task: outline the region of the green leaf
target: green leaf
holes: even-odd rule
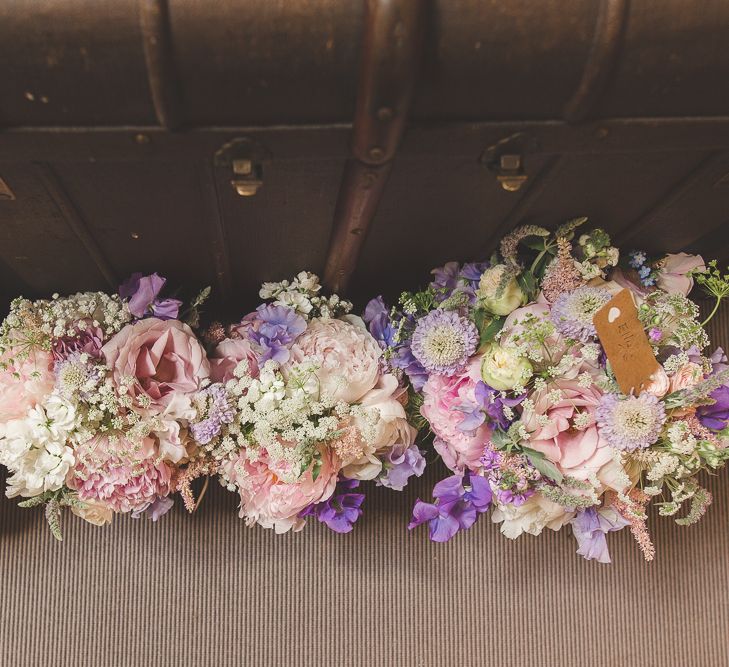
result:
[[[474,313],[474,320],[480,336],[480,344],[481,346],[494,340],[496,336],[502,328],[505,321],[504,317],[495,317],[490,314],[484,309],[477,309]]]
[[[517,278],[517,282],[524,293],[527,297],[528,301],[532,301],[536,295],[537,291],[537,283],[535,278],[531,271],[523,271]]]
[[[564,477],[554,464],[546,459],[543,453],[528,447],[522,447],[522,451],[527,457],[530,463],[544,476],[554,481],[558,484],[562,482]]]

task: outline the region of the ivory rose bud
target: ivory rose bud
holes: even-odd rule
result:
[[[519,356],[514,349],[502,346],[497,343],[491,343],[484,350],[481,363],[481,375],[484,382],[494,389],[501,391],[507,391],[526,384],[533,374],[532,364],[526,358]]]
[[[187,325],[175,320],[163,320],[148,318],[126,326],[109,341],[102,349],[107,364],[111,369],[115,383],[120,386],[124,379],[131,376],[137,381],[131,390],[135,396],[146,395],[150,401],[150,407],[158,411],[163,410],[177,393],[190,394],[199,390],[201,380],[210,376],[210,365],[204,350],[192,331]]]
[[[111,508],[96,502],[87,501],[81,504],[71,504],[71,512],[91,524],[98,526],[112,523],[113,513]]]
[[[507,315],[520,306],[526,304],[526,297],[515,277],[508,277],[508,266],[500,264],[489,268],[482,274],[476,294],[480,304],[484,309],[493,314],[499,316]]]

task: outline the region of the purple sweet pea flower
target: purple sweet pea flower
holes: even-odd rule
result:
[[[307,507],[299,513],[300,517],[314,516],[332,530],[338,533],[347,533],[352,531],[354,524],[363,513],[361,507],[365,498],[365,494],[350,493],[360,485],[358,480],[341,477],[338,481],[334,494],[327,500]]]
[[[271,359],[283,364],[288,361],[290,354],[288,347],[302,333],[306,330],[306,320],[293,309],[286,306],[280,306],[269,304],[265,304],[258,307],[256,311],[257,326],[251,328],[248,333],[249,338],[262,349],[258,360],[259,366]]]
[[[420,391],[423,387],[428,379],[429,375],[427,371],[413,355],[409,345],[402,345],[396,349],[390,360],[391,367],[402,369],[405,372],[416,391]]]
[[[417,500],[408,530],[427,522],[429,526],[430,540],[438,542],[449,541],[457,532],[470,528],[475,522],[479,514],[487,511],[491,503],[492,494],[489,482],[482,477],[468,473],[464,476],[456,475],[445,479],[434,486],[433,495],[436,499],[435,503],[427,503]]]
[[[700,422],[703,426],[716,431],[720,431],[727,427],[727,423],[729,420],[729,386],[723,385],[712,392],[709,397],[715,401],[712,405],[701,405],[697,410],[697,415]]]
[[[467,295],[469,302],[473,305],[476,299],[475,294],[482,274],[490,263],[468,263],[461,266],[456,262],[448,262],[444,266],[436,268],[431,272],[434,276],[430,286],[439,292],[436,297],[437,302],[441,302],[456,293],[461,292]]]
[[[155,501],[152,502],[142,509],[139,509],[132,512],[132,517],[135,519],[145,515],[154,522],[158,521],[163,516],[174,506],[174,500],[169,497],[162,497],[158,496]]]
[[[510,399],[502,397],[499,392],[480,380],[475,387],[474,394],[476,402],[461,406],[456,409],[464,413],[464,417],[458,426],[459,431],[468,433],[474,431],[482,425],[488,416],[491,422],[495,423],[503,430],[507,430],[512,422],[504,415],[504,407],[512,408],[520,404],[524,399],[525,395]]]
[[[135,273],[119,287],[118,293],[124,299],[128,300],[128,308],[133,317],[140,319],[147,317],[154,317],[164,320],[177,318],[182,302],[176,299],[158,299],[159,294],[166,283],[166,279],[155,273],[145,277],[140,273]]]
[[[414,475],[420,477],[423,473],[426,466],[426,461],[417,445],[412,445],[405,449],[395,447],[389,453],[384,463],[384,471],[377,480],[377,484],[387,487],[391,489],[401,491],[407,484],[410,477]]]
[[[606,537],[606,533],[620,530],[630,524],[612,508],[602,508],[598,510],[592,506],[577,514],[571,522],[574,535],[578,543],[577,553],[588,560],[595,559],[602,563],[610,563],[611,561],[608,550]]]
[[[393,338],[394,334],[394,330],[391,323],[389,312],[381,295],[368,302],[363,315],[363,320],[366,323],[371,334],[383,349],[393,346],[394,342]]]

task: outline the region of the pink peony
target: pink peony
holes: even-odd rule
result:
[[[359,318],[352,318],[348,321],[336,319],[315,319],[310,322],[307,330],[298,337],[291,349],[291,359],[283,369],[284,373],[291,366],[303,363],[311,363],[317,366],[316,375],[319,381],[322,393],[338,401],[349,403],[357,403],[376,385],[380,373],[379,360],[382,354],[381,349]]]
[[[97,435],[76,451],[76,461],[66,480],[67,486],[76,491],[80,500],[106,507],[116,512],[142,511],[161,497],[168,496],[171,490],[172,467],[158,460],[154,439],[147,438],[137,447],[122,437],[111,441],[107,435]]]
[[[691,255],[683,252],[676,254],[668,254],[664,260],[658,272],[657,284],[660,289],[672,294],[678,293],[687,296],[691,292],[694,282],[692,277],[688,273],[694,269],[705,270],[705,264],[703,258],[698,255]]]
[[[148,318],[126,326],[103,347],[102,351],[118,386],[124,377],[133,376],[137,384],[133,387],[134,395],[146,394],[151,400],[151,407],[162,410],[172,399],[175,393],[190,394],[198,390],[202,379],[210,376],[210,365],[203,348],[189,327],[179,321]]]
[[[217,345],[210,359],[211,379],[215,382],[225,383],[234,377],[233,372],[240,361],[247,360],[249,372],[252,377],[257,377],[259,372],[256,355],[249,341],[241,338],[227,338]]]
[[[40,350],[31,351],[27,359],[16,359],[10,364],[9,358],[18,351],[11,350],[0,358],[0,424],[4,424],[13,419],[19,419],[25,416],[29,410],[41,402],[52,391],[54,384],[54,377],[50,369],[52,365],[51,355],[44,351]],[[3,368],[6,363],[7,367]]]
[[[595,420],[595,412],[601,397],[602,393],[596,386],[584,387],[576,380],[559,380],[551,384],[545,389],[531,396],[535,408],[524,412],[522,419],[530,435],[528,446],[541,452],[565,474],[583,480],[595,473],[599,479],[602,469],[612,462],[612,451],[607,442],[601,436]],[[563,393],[561,400],[554,402],[549,394],[557,388]],[[548,422],[544,425],[540,425],[540,417],[548,417]],[[579,414],[580,424],[574,423]]]
[[[469,364],[463,372],[451,377],[432,374],[423,387],[424,401],[420,412],[428,421],[436,436],[435,447],[447,466],[455,472],[461,472],[465,466],[476,471],[480,466],[479,461],[490,438],[492,428],[485,423],[473,432],[463,432],[458,428],[465,414],[457,408],[462,406],[476,403],[474,392],[476,386],[480,379],[480,359],[476,356]]]
[[[308,470],[294,483],[284,482],[278,475],[288,472],[279,468],[284,463],[271,461],[265,452],[254,462],[247,459],[245,453],[225,464],[223,472],[227,478],[237,486],[241,500],[240,511],[241,518],[245,518],[248,525],[256,523],[266,528],[274,528],[277,533],[283,533],[291,529],[300,530],[306,522],[298,516],[301,511],[312,504],[327,500],[335,490],[340,463],[336,456],[323,445],[320,449],[321,455],[321,465],[317,478],[313,479],[312,471]]]

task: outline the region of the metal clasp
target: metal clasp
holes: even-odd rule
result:
[[[263,185],[263,178],[264,164],[271,160],[271,152],[262,144],[250,138],[243,137],[234,139],[226,143],[215,153],[214,166],[230,168],[232,172],[231,185],[236,193],[242,197],[254,196]]]
[[[536,140],[522,132],[518,132],[503,139],[483,151],[480,161],[496,174],[496,179],[504,190],[511,192],[519,191],[528,178],[525,168],[525,158],[526,154],[535,150],[537,146]]]

